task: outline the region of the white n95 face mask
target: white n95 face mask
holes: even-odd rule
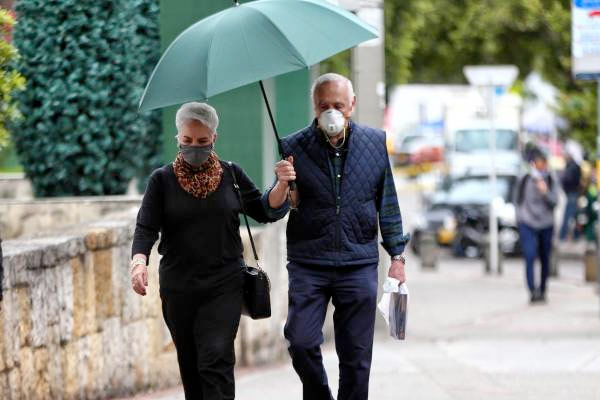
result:
[[[341,133],[345,127],[346,121],[344,115],[339,111],[335,109],[329,109],[322,112],[318,120],[319,126],[328,136],[333,137]]]

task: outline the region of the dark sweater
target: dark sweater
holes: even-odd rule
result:
[[[564,191],[568,194],[574,193],[577,194],[580,192],[581,168],[579,166],[574,160],[570,159],[569,160],[566,165],[563,176],[561,180],[562,186]]]
[[[233,278],[241,271],[242,256],[243,248],[239,232],[241,208],[233,185],[232,170],[235,171],[237,179],[248,215],[259,222],[271,222],[277,219],[267,216],[261,198],[261,193],[240,167],[234,164],[231,169],[227,163],[222,162],[223,172],[222,180],[217,190],[204,199],[197,198],[186,192],[179,184],[171,163],[154,171],[150,177],[137,219],[132,248],[132,256],[140,252],[148,257],[160,231],[161,235],[158,251],[162,256],[159,271],[161,292],[190,292],[215,288]]]

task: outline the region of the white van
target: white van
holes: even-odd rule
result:
[[[491,163],[492,159],[490,151],[491,128],[488,120],[472,120],[461,126],[457,126],[455,130],[450,133],[450,139],[446,151],[447,168],[449,176],[462,176],[468,174],[487,174],[491,169]],[[500,122],[495,124],[495,166],[497,173],[501,172],[519,174],[522,167],[522,159],[520,149],[520,141],[519,132],[512,126]]]

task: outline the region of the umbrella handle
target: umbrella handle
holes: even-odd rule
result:
[[[288,185],[290,191],[294,191],[297,190],[297,186],[295,181],[290,181],[289,180]],[[282,159],[285,160],[290,156],[292,155],[290,154],[288,154],[288,155],[284,157],[282,153]]]
[[[298,195],[296,192],[297,188],[296,183],[295,181],[292,181],[288,183],[289,187],[289,197],[288,195],[290,207],[291,210],[295,210],[297,209],[298,201]],[[291,196],[294,195],[295,199]]]
[[[295,181],[292,181],[288,182],[289,189],[290,191],[294,191],[297,190],[297,186]],[[292,154],[288,154],[286,157],[282,157],[284,160],[288,158],[290,156],[292,156]]]

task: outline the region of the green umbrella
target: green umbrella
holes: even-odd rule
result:
[[[377,31],[348,11],[324,1],[316,0],[258,0],[239,5],[237,1],[232,7],[200,20],[181,33],[169,46],[154,69],[140,101],[140,109],[144,111],[182,103],[189,101],[204,100],[212,96],[255,82],[259,82],[281,153],[280,141],[261,80],[281,74],[309,67],[341,51],[378,36]]]

